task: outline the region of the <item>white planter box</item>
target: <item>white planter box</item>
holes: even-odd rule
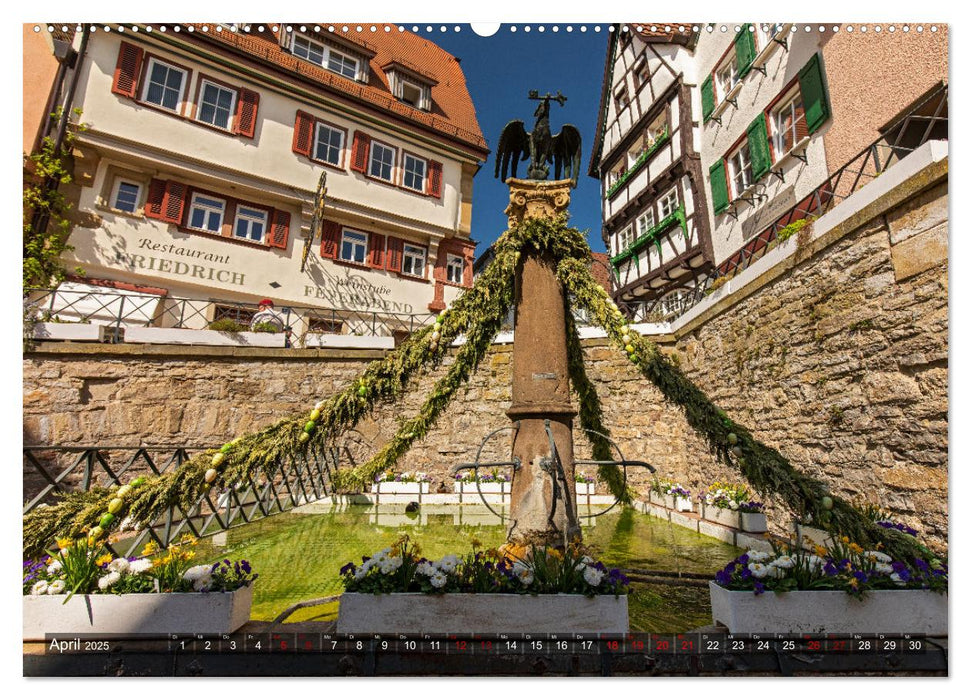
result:
[[[703,518],[710,521],[732,528],[739,529],[740,523],[740,513],[736,510],[714,507],[716,506],[705,505],[703,509]]]
[[[579,496],[593,495],[595,492],[596,483],[584,483],[576,482],[576,495]]]
[[[693,512],[693,505],[690,497],[675,496],[674,499],[674,510],[681,512]]]
[[[139,327],[132,327],[125,330],[124,340],[128,343],[204,345],[219,346],[261,347],[282,348],[286,346],[286,333],[231,332],[202,329]]]
[[[394,338],[390,336],[361,336],[337,334],[330,334],[308,333],[304,340],[304,348],[342,348],[365,349],[393,350],[395,346]]]
[[[740,513],[741,523],[741,529],[746,532],[755,533],[762,533],[767,531],[767,520],[764,513],[744,513]]]
[[[232,633],[244,625],[249,619],[254,586],[250,585],[229,593],[163,593],[74,595],[64,604],[67,595],[23,595],[23,640],[43,640],[45,634],[137,634],[158,635],[199,633],[208,634]]]
[[[507,482],[481,482],[477,484],[473,482],[455,482],[453,485],[454,493],[477,495],[481,492],[483,494],[510,494],[511,484]]]
[[[730,591],[713,582],[709,582],[713,621],[724,625],[733,633],[775,633],[779,632],[848,634],[853,633],[907,633],[946,637],[948,630],[948,596],[925,590],[868,591],[862,601],[842,591],[795,591],[777,594],[772,592],[756,595],[751,591]]]
[[[649,492],[649,499],[650,503],[664,507],[667,507],[667,496],[663,494],[659,494],[653,491]]]
[[[104,342],[106,327],[100,324],[88,323],[70,323],[36,322],[33,328],[33,339],[38,340],[60,340]]]
[[[371,486],[371,492],[381,494],[428,494],[430,484],[427,482],[380,482]]]
[[[539,595],[451,593],[439,595],[418,593],[397,593],[380,595],[345,593],[340,598],[337,626],[338,634],[363,633],[443,634],[464,630],[490,634],[506,632],[567,633],[628,633],[628,596]]]

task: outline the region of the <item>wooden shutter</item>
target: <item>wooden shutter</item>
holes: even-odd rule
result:
[[[703,121],[708,121],[714,109],[715,104],[714,99],[713,77],[709,75],[702,84],[701,88]]]
[[[292,147],[293,152],[308,157],[310,156],[313,140],[313,132],[314,120],[313,116],[297,109],[295,120]]]
[[[165,193],[163,198],[161,219],[169,223],[178,224],[182,223],[187,188],[185,184],[171,180],[166,183]]]
[[[380,269],[384,269],[385,245],[385,236],[379,234],[371,233],[369,236],[368,245],[369,247],[367,261],[369,267]]]
[[[726,209],[729,201],[724,159],[721,159],[710,167],[710,183],[712,198],[712,202],[714,213],[718,214]]]
[[[259,93],[244,88],[240,88],[237,104],[236,117],[236,126],[235,133],[248,138],[254,138],[259,104]]]
[[[140,73],[143,57],[143,48],[122,41],[113,78],[112,92],[131,98],[135,97],[137,90],[137,84]]]
[[[812,134],[821,127],[830,116],[830,108],[819,53],[816,53],[799,72],[798,78],[803,102],[808,133]]]
[[[771,160],[765,114],[763,113],[757,116],[747,129],[747,136],[753,176],[753,181],[758,180],[770,170]]]
[[[365,173],[367,169],[371,137],[365,133],[360,131],[355,131],[352,150],[351,169],[361,173]]]
[[[432,161],[428,161],[427,194],[440,198],[442,197],[442,170],[443,166],[440,162]]]
[[[740,78],[744,77],[750,70],[755,56],[754,32],[750,31],[750,24],[744,24],[740,30],[734,41],[736,58]]]
[[[287,246],[291,216],[289,212],[278,210],[273,210],[271,214],[271,223],[269,235],[267,240],[268,246],[282,249],[286,249]]]
[[[387,270],[395,272],[401,272],[403,250],[403,240],[393,237],[388,237],[387,242],[387,250],[385,258],[385,266]]]
[[[336,222],[324,220],[322,229],[321,256],[325,258],[334,259],[337,257],[338,248],[340,243],[341,229],[340,225]]]
[[[146,217],[158,219],[163,219],[163,202],[166,190],[166,181],[153,178],[150,182],[146,201],[144,211]]]
[[[800,106],[794,111],[795,127],[795,136],[796,142],[810,135],[806,119],[805,110],[804,106]]]

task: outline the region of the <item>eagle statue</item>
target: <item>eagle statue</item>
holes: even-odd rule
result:
[[[532,133],[525,130],[523,120],[510,121],[502,131],[496,153],[495,176],[505,182],[508,176],[515,177],[520,160],[529,159],[528,178],[534,180],[546,180],[549,175],[549,162],[553,163],[555,180],[570,179],[572,187],[576,187],[581,161],[581,137],[577,128],[569,124],[564,125],[558,134],[552,136],[549,121],[550,101],[557,101],[562,107],[567,98],[561,94],[540,96],[537,90],[531,90],[528,98],[540,101],[534,114],[536,121]]]

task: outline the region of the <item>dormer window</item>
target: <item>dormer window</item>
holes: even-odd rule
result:
[[[363,72],[361,59],[347,52],[313,40],[301,35],[294,35],[291,48],[293,54],[339,75],[354,80],[362,80]]]
[[[429,112],[431,107],[430,86],[408,75],[403,74],[396,70],[391,70],[387,72],[392,93],[396,99],[417,109]]]

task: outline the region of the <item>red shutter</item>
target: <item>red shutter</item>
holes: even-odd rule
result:
[[[385,249],[385,236],[378,234],[370,233],[369,238],[368,265],[373,268],[383,269],[384,265]]]
[[[310,114],[297,110],[296,114],[293,137],[292,148],[293,152],[309,157],[311,150],[313,139],[313,132],[314,118]]]
[[[236,124],[235,133],[248,138],[254,138],[260,97],[259,99],[259,93],[240,87],[236,113]]]
[[[365,173],[367,168],[371,137],[365,133],[360,131],[355,131],[352,152],[351,169],[358,172]]]
[[[283,249],[285,250],[287,246],[291,216],[289,212],[278,210],[272,211],[272,220],[270,230],[270,234],[267,241],[269,246]]]
[[[174,181],[167,181],[165,191],[162,203],[161,219],[169,223],[182,224],[186,192],[187,189],[185,184]]]
[[[385,260],[387,270],[401,273],[403,246],[403,240],[392,237],[388,237],[387,244],[387,252]]]
[[[152,179],[149,186],[144,212],[146,217],[158,219],[163,219],[163,202],[166,190],[166,181],[159,179]]]
[[[332,221],[324,221],[323,224],[321,247],[321,257],[333,259],[336,258],[340,241],[341,229],[340,224]]]
[[[131,98],[135,97],[137,89],[137,83],[140,73],[143,56],[143,49],[139,47],[122,41],[120,48],[117,62],[113,77],[112,92]]]
[[[442,163],[434,161],[428,161],[428,169],[429,169],[427,185],[427,194],[436,197],[441,198],[442,194]]]

